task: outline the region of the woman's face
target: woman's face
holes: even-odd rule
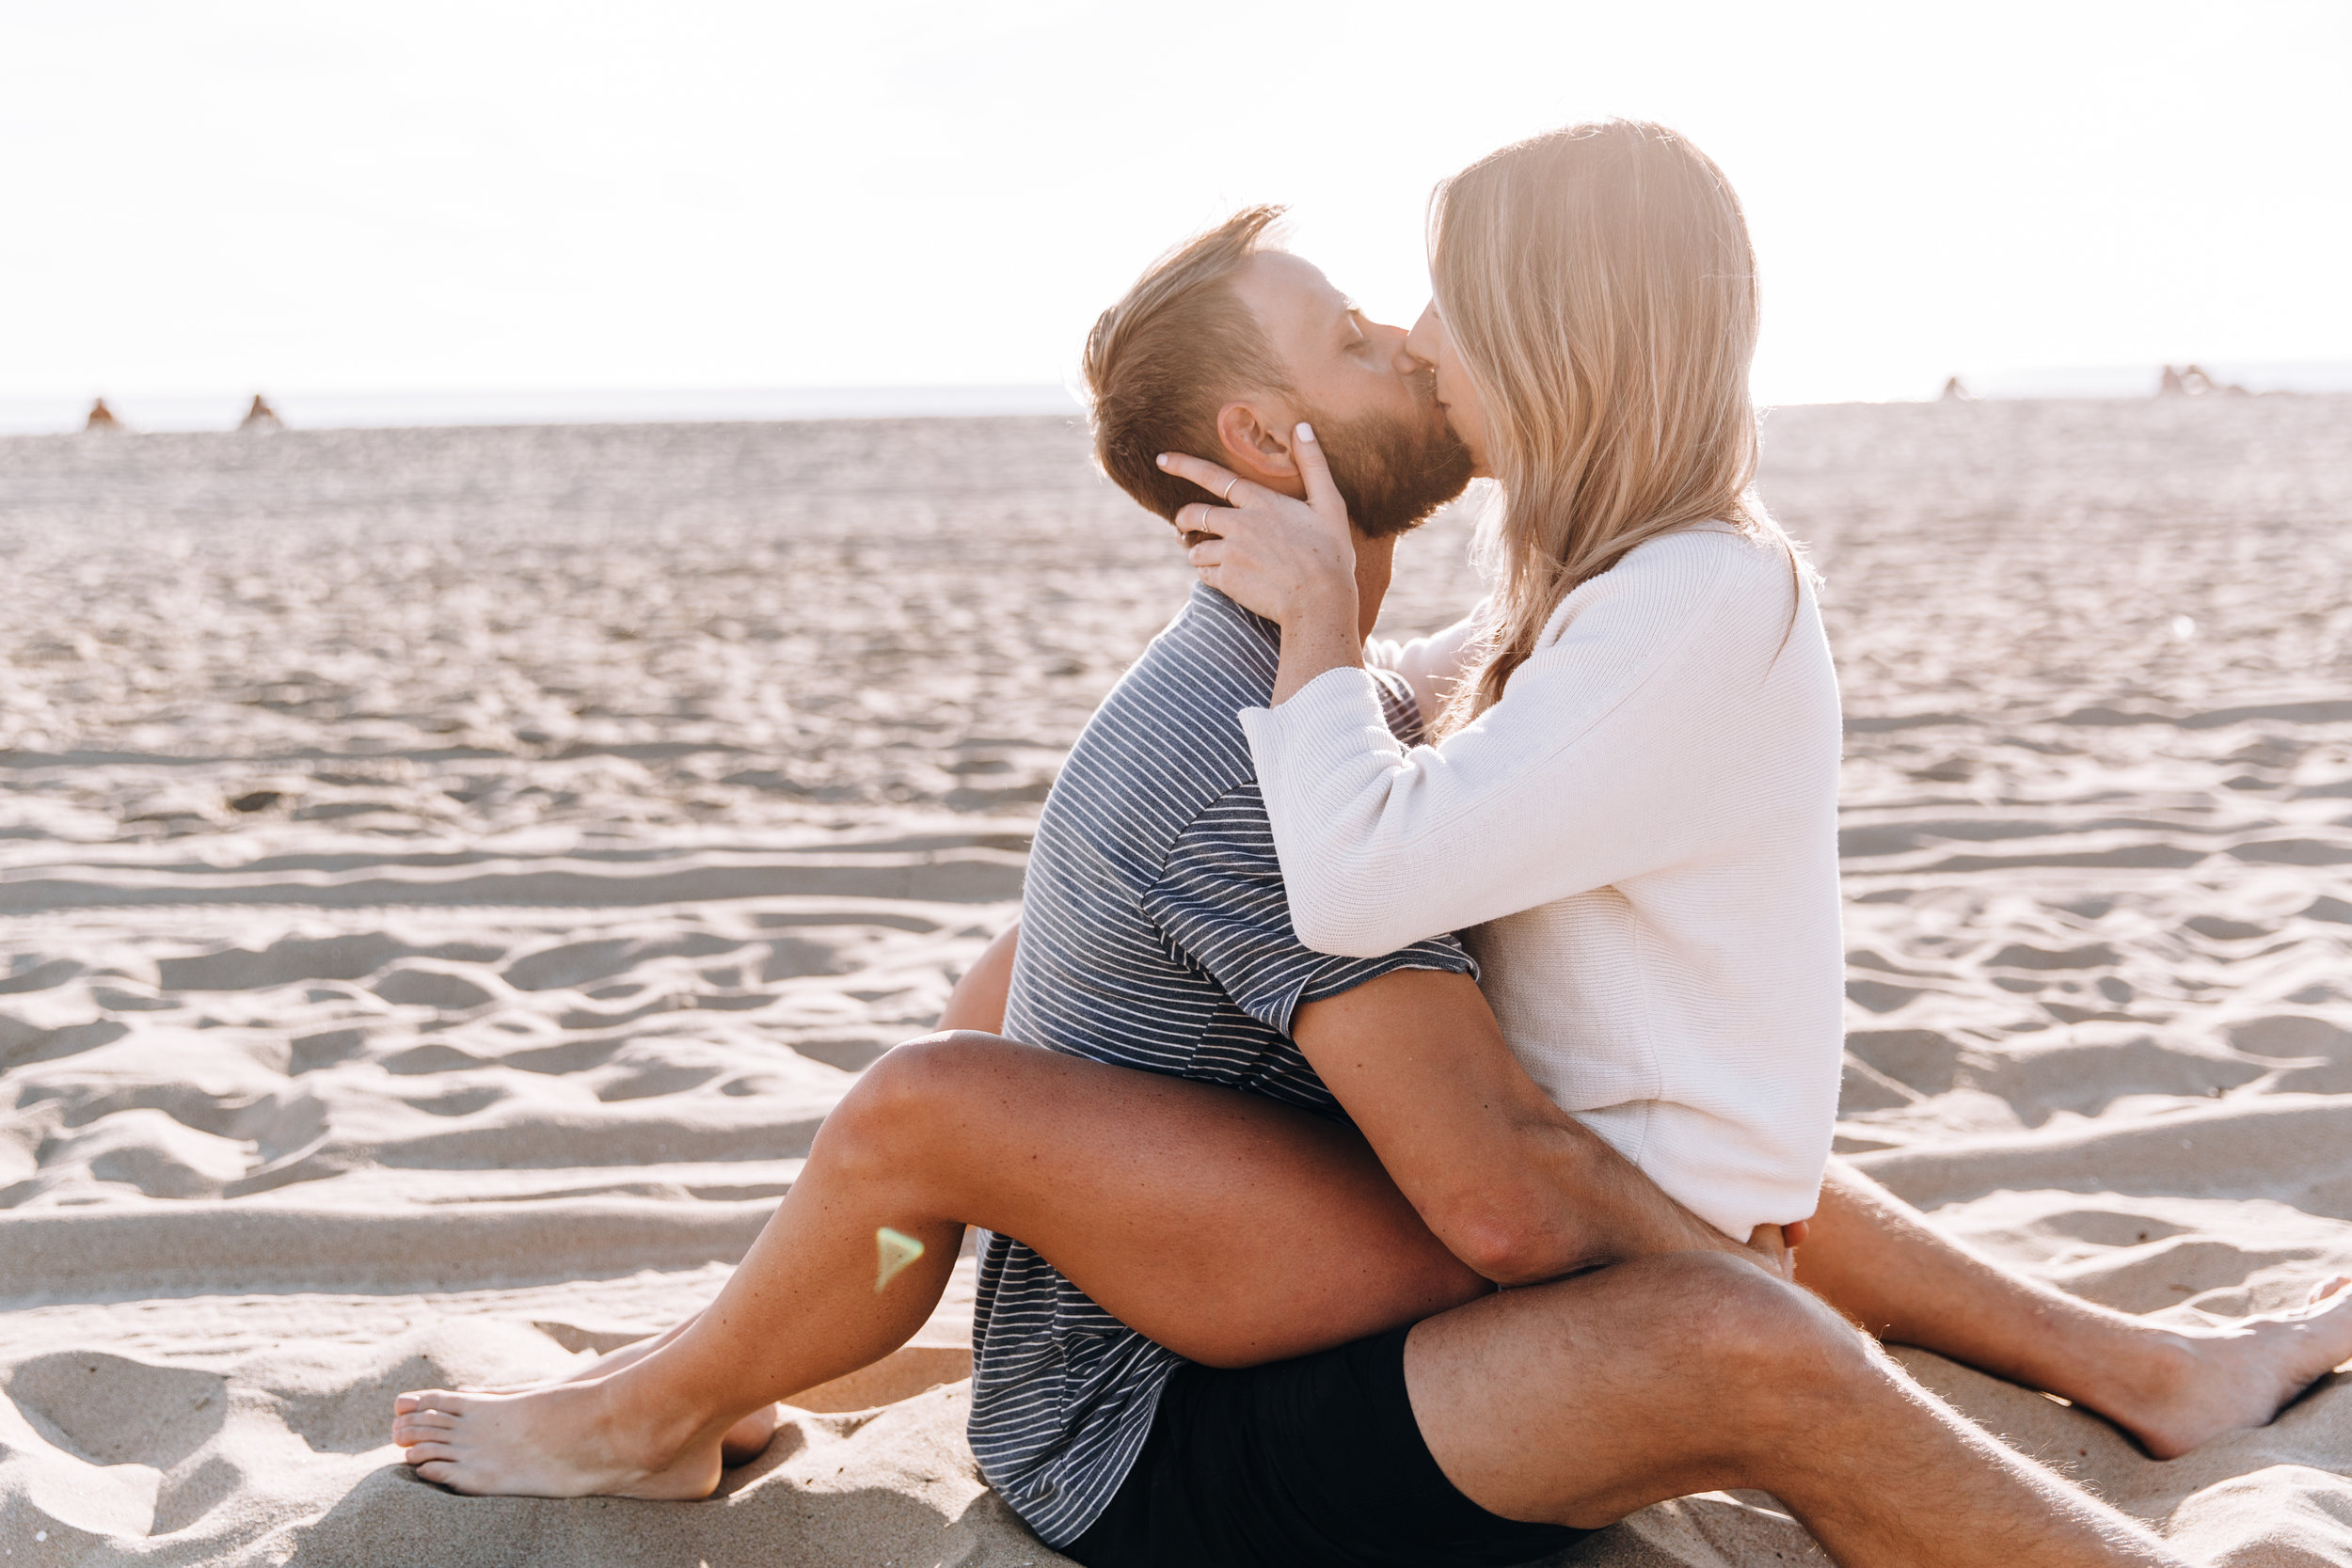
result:
[[[1471,453],[1476,477],[1491,476],[1483,407],[1476,389],[1449,337],[1433,297],[1409,333],[1406,345],[1407,353],[1434,367],[1437,397],[1450,426]]]

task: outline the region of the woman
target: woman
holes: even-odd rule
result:
[[[1240,1368],[1343,1345],[1471,1303],[1492,1288],[1438,1243],[1352,1131],[1268,1099],[981,1037],[946,1035],[891,1053],[867,1072],[820,1131],[802,1177],[712,1307],[653,1344],[605,1360],[577,1382],[507,1396],[431,1391],[403,1396],[394,1433],[421,1476],[468,1492],[695,1497],[713,1490],[724,1459],[763,1440],[769,1402],[874,1362],[911,1338],[939,1299],[966,1224],[1021,1238],[1123,1323],[1200,1365]],[[1851,1182],[1825,1193],[1814,1244],[1831,1263],[1816,1283],[1847,1314],[2106,1408],[2173,1451],[2276,1410],[2269,1388],[2318,1374],[2326,1348],[2263,1352],[2277,1365],[2245,1411],[2142,1392],[2128,1374],[2180,1339],[1997,1276]],[[1772,546],[1762,521],[1730,510],[1740,486],[1651,493],[1633,486],[1598,513],[1561,475],[1591,470],[1581,453],[1616,416],[1581,399],[1635,388],[1543,384],[1544,362],[1488,349],[1476,379],[1489,416],[1539,410],[1547,397],[1572,410],[1549,444],[1525,430],[1485,441],[1502,478],[1533,499],[1513,544],[1492,685],[1514,694],[1448,743],[1460,749],[1502,729],[1550,669],[1542,630],[1565,600],[1553,593],[1655,535],[1728,516],[1740,551]],[[1765,1130],[1740,1161],[1712,1164],[1671,1140],[1729,1247],[1730,1216],[1750,1210],[1796,1220],[1814,1206],[1784,1166],[1819,1158],[1818,1105],[1793,1132]],[[1740,408],[1723,403],[1719,372],[1744,373],[1744,337],[1695,361],[1705,388],[1662,375],[1638,384],[1662,404],[1647,427],[1657,441],[1712,443],[1732,452],[1725,473],[1744,483]],[[1456,228],[1441,226],[1436,264],[1449,316],[1539,330],[1499,295],[1550,286],[1576,252],[1530,250],[1560,267],[1456,269]],[[1670,210],[1721,207],[1720,188],[1658,186],[1657,176],[1693,156],[1651,130],[1635,128],[1637,157],[1597,174]],[[1354,634],[1323,618],[1311,594],[1281,608],[1298,621],[1297,651],[1284,641],[1285,693],[1354,660]],[[946,1024],[995,1027],[1009,947],[1002,942],[961,990]],[[1775,557],[1792,672],[1816,657],[1808,602],[1786,558]],[[1054,1518],[1047,1539],[1097,1564],[1145,1560],[1094,1536],[1100,1510]],[[1446,216],[1539,197],[1503,180],[1449,187]],[[1521,162],[1613,147],[1616,131],[1566,134],[1500,156]],[[884,1227],[921,1243],[923,1252],[878,1290],[876,1239]],[[1639,313],[1663,305],[1647,295],[1575,301],[1574,310]],[[1974,1323],[2030,1322],[2035,1334],[1973,1338],[1952,1314],[1965,1305]],[[1464,397],[1446,356],[1486,343],[1431,344],[1453,395]],[[1701,1085],[1649,1097],[1707,1115]],[[1250,568],[1239,531],[1212,570]],[[1282,524],[1251,495],[1233,522]],[[1693,253],[1670,250],[1627,261],[1671,270]],[[1659,999],[1709,1023],[1703,994]],[[1625,835],[1588,804],[1593,843]],[[1647,827],[1654,803],[1639,796],[1613,804]],[[1560,890],[1530,879],[1528,904],[1589,893]],[[1565,532],[1546,531],[1546,506],[1575,521]],[[1426,681],[1440,662],[1425,648],[1412,655]],[[1721,1009],[1754,1005],[1738,979]]]
[[[1438,187],[1431,220],[1434,298],[1407,346],[1436,369],[1438,399],[1480,471],[1502,482],[1489,546],[1496,594],[1479,616],[1390,655],[1449,733],[1438,747],[1406,749],[1379,723],[1358,626],[1353,551],[1344,516],[1252,485],[1232,507],[1186,507],[1175,526],[1214,535],[1190,551],[1204,581],[1284,628],[1274,707],[1244,714],[1300,940],[1330,954],[1376,955],[1442,932],[1465,931],[1514,1053],[1549,1093],[1691,1209],[1733,1236],[1810,1216],[1829,1152],[1843,1055],[1836,813],[1840,725],[1836,681],[1808,577],[1751,493],[1757,440],[1746,379],[1757,325],[1754,261],[1735,197],[1705,154],[1657,127],[1617,122],[1572,129],[1498,151]],[[1167,466],[1218,493],[1232,476],[1179,456]]]

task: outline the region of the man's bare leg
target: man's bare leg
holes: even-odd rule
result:
[[[1851,1166],[1833,1161],[1807,1242],[1797,1252],[1799,1280],[1881,1339],[1924,1348],[2033,1388],[2058,1394],[2115,1420],[2158,1459],[2177,1457],[2231,1430],[2264,1425],[2312,1383],[2352,1358],[2352,1295],[2341,1278],[2322,1282],[2312,1306],[2207,1329],[2170,1327],[2088,1303],[2003,1268],[1931,1227],[1919,1213]]]
[[[966,1222],[1023,1237],[1120,1319],[1193,1359],[1226,1367],[1280,1359],[1428,1316],[1491,1289],[1436,1241],[1354,1132],[1264,1099],[977,1037],[953,1035],[898,1048],[869,1070],[821,1130],[802,1176],[717,1301],[663,1344],[607,1377],[508,1395],[432,1390],[401,1396],[393,1432],[422,1477],[475,1494],[707,1496],[720,1478],[720,1437],[745,1414],[879,1359],[910,1338],[937,1303]],[[926,1256],[878,1294],[876,1229],[887,1225],[925,1243]]]
[[[1472,1501],[1506,1517],[1597,1528],[1658,1500],[1724,1486],[1765,1489],[1788,1505],[1836,1561],[1850,1568],[1933,1563],[1939,1568],[2180,1567],[2182,1560],[2140,1527],[1994,1440],[1926,1392],[1817,1299],[1723,1254],[1681,1254],[1641,1259],[1553,1284],[1504,1291],[1417,1325],[1406,1347],[1406,1385],[1418,1424],[1441,1469]]]
[[[2226,1431],[2264,1425],[2313,1381],[2352,1357],[2352,1281],[2336,1277],[2317,1282],[2310,1307],[2208,1329],[2169,1328],[2078,1300],[2004,1268],[1933,1230],[1918,1212],[1850,1165],[1832,1161],[1806,1242],[1797,1252],[1797,1278],[1881,1338],[1925,1348],[2013,1381],[2061,1395],[2114,1419],[2160,1459],[2189,1451]],[[1020,933],[1017,922],[997,938],[957,986],[943,1027],[998,1030]],[[1393,1075],[1393,1061],[1356,1063],[1340,1048],[1312,1053],[1327,1079],[1371,1132],[1383,1115],[1373,1092],[1378,1081]],[[1339,1030],[1367,1028],[1343,997],[1324,1006]]]

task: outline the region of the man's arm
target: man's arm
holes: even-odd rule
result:
[[[1400,1190],[1447,1248],[1486,1276],[1504,1285],[1530,1284],[1640,1256],[1700,1249],[1737,1253],[1786,1275],[1788,1263],[1773,1227],[1761,1227],[1756,1248],[1736,1243],[1677,1204],[1617,1151],[1550,1101],[1510,1053],[1483,993],[1467,974],[1405,969],[1377,976],[1333,998],[1303,1004],[1293,1022],[1293,1037],[1363,1133]]]
[[[1367,641],[1365,656],[1367,666],[1390,670],[1403,676],[1413,690],[1424,727],[1434,724],[1465,669],[1471,645],[1475,642],[1484,622],[1475,613],[1432,635],[1399,642],[1375,638]]]
[[[1651,1253],[1699,1250],[1735,1251],[1787,1275],[1788,1260],[1769,1226],[1751,1247],[1738,1244],[1669,1198],[1622,1155],[1551,1101],[1509,1052],[1484,995],[1466,974],[1407,969],[1380,975],[1334,998],[1302,1005],[1294,1021],[1294,1038],[1375,1148],[1392,1180],[1440,1241],[1479,1273],[1504,1285],[1531,1283]],[[938,1026],[999,1034],[1020,930],[1017,921],[991,943],[957,984]]]

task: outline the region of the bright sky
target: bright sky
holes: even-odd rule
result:
[[[1167,244],[1247,199],[1293,202],[1295,244],[1378,316],[1409,322],[1426,293],[1420,224],[1432,181],[1512,137],[1610,112],[1673,123],[1715,155],[1744,197],[1763,261],[1767,324],[1756,389],[1769,402],[1927,395],[1953,370],[2210,361],[2352,361],[2352,8],[2342,0],[1901,5],[1339,3],[1182,7],[1064,0],[832,3],[216,0],[0,1],[0,397],[933,385],[1065,382],[1089,320]]]

